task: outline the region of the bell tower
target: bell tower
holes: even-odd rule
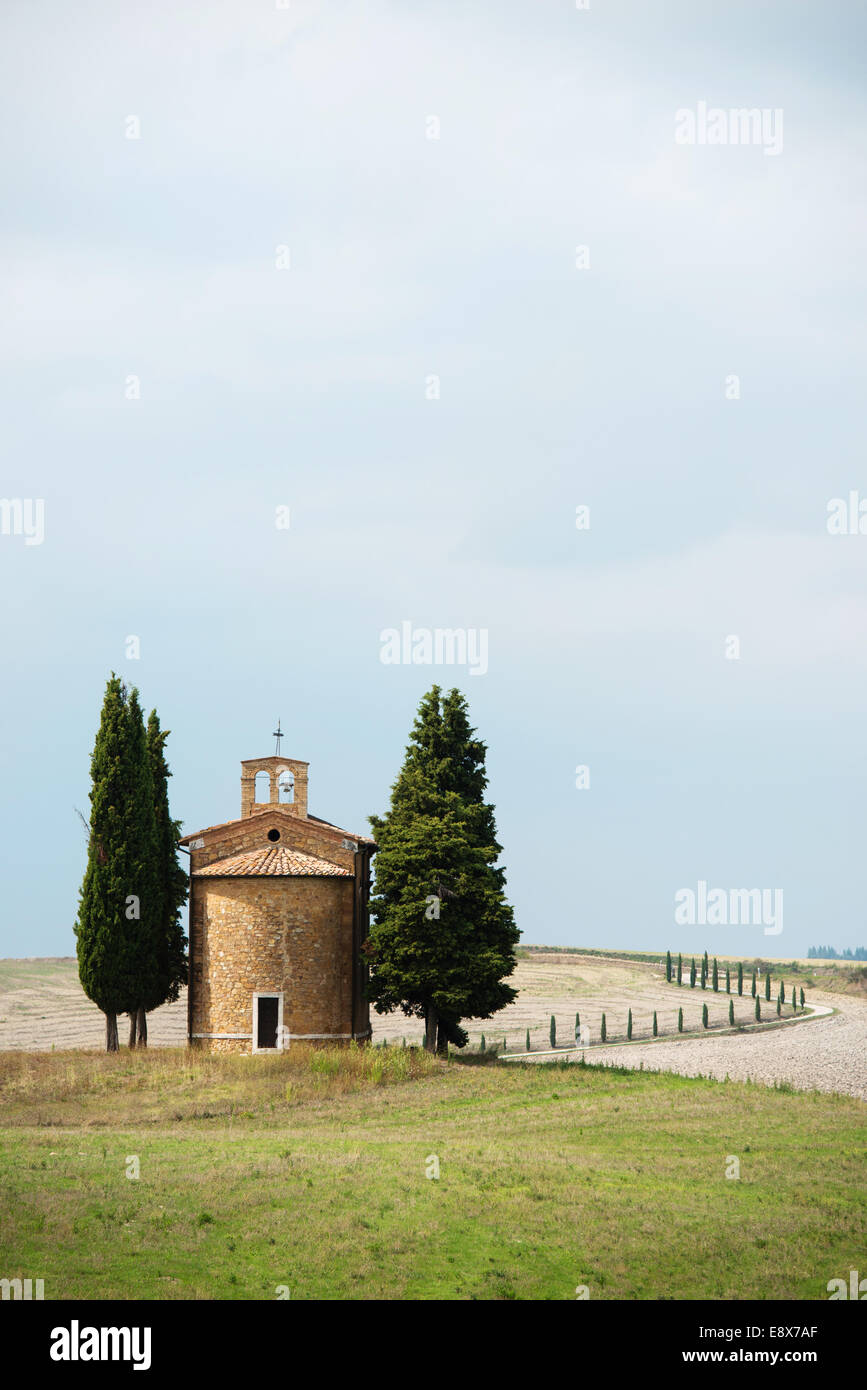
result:
[[[278,753],[267,757],[242,761],[241,788],[241,817],[245,818],[278,806],[282,811],[303,819],[307,818],[308,763],[286,757]]]
[[[242,761],[241,792],[241,817],[245,818],[275,806],[302,819],[307,819],[307,801],[308,763],[283,757],[279,749],[283,737],[280,720],[273,735],[277,741],[275,754],[264,758]]]
[[[307,818],[308,763],[275,755],[262,758],[242,761],[241,788],[241,817],[245,818],[278,806],[283,811],[303,819]]]

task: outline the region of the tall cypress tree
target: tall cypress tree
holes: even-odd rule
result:
[[[159,944],[158,940],[162,895],[156,816],[156,800],[153,769],[138,691],[133,687],[127,701],[127,713],[131,759],[139,770],[137,795],[141,800],[136,817],[139,829],[132,848],[137,852],[136,893],[139,901],[138,914],[132,918],[131,929],[135,959],[135,979],[127,1009],[130,1016],[130,1046],[135,1046],[139,1029],[139,1019],[146,1035],[144,1025],[145,1001],[153,999],[159,991]]]
[[[712,988],[714,992],[718,992],[719,985],[718,970],[718,964],[716,956],[713,961],[712,974]]]
[[[677,984],[680,986],[682,983],[682,955],[681,953],[678,954],[677,975]]]
[[[113,673],[106,686],[101,718],[91,761],[92,780],[88,856],[75,927],[80,980],[85,993],[106,1015],[106,1051],[118,1049],[117,1014],[131,1010],[142,991],[152,988],[156,967],[152,935],[155,906],[154,882],[156,847],[153,782],[136,692],[130,697],[121,680]]]
[[[737,991],[739,996],[742,996],[743,992],[743,966],[742,962],[738,962],[737,981]]]
[[[670,950],[667,950],[666,955],[666,981],[670,983],[672,978],[672,959]]]
[[[181,910],[188,896],[188,876],[177,860],[177,846],[180,835],[180,823],[170,817],[167,781],[171,774],[165,756],[165,745],[169,732],[161,730],[156,710],[151,710],[147,726],[146,743],[153,784],[156,843],[156,859],[153,891],[157,897],[153,925],[156,968],[151,990],[142,992],[135,1012],[130,1015],[130,1046],[147,1044],[146,1012],[175,1000],[188,977],[186,950],[187,941],[182,927]]]
[[[690,987],[695,988],[696,973],[696,969],[694,957],[693,957],[691,962],[690,971]]]
[[[369,818],[378,842],[375,891],[371,899],[373,923],[366,947],[370,968],[368,996],[381,1014],[399,1007],[407,1014],[425,1018],[427,1050],[445,1052],[448,1042],[464,1047],[468,1038],[459,1021],[468,1017],[488,1018],[514,999],[517,992],[503,981],[517,965],[514,951],[519,935],[505,893],[505,869],[496,865],[502,848],[497,841],[493,806],[486,802],[485,745],[470,726],[466,700],[457,689],[444,696],[436,685],[422,698],[401,771],[393,786],[390,807],[385,816]]]

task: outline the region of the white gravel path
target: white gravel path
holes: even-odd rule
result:
[[[687,1076],[709,1075],[717,1079],[748,1080],[763,1084],[788,1083],[797,1089],[836,1092],[867,1100],[867,1003],[847,997],[813,994],[815,1005],[832,1006],[840,1011],[765,1031],[633,1045],[595,1045],[580,1052],[563,1053],[564,1061],[583,1056],[586,1062],[596,1064],[608,1063],[638,1069],[673,1072]],[[543,1061],[556,1054],[533,1054],[516,1060]]]

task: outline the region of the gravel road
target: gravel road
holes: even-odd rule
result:
[[[867,1101],[867,1003],[847,997],[815,993],[811,997],[814,1003],[836,1007],[840,1012],[767,1031],[677,1041],[613,1046],[596,1045],[584,1051],[584,1060],[596,1064],[605,1062],[644,1070],[669,1071],[688,1076],[709,1075],[718,1079],[749,1080],[766,1085],[784,1081],[797,1089],[844,1093]]]

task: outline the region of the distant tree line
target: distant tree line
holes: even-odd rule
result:
[[[816,959],[867,960],[867,947],[849,948],[839,952],[830,946],[811,946],[808,950],[806,957]]]

